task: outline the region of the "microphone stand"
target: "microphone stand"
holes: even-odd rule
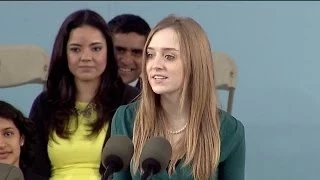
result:
[[[151,180],[152,175],[153,176],[155,168],[152,164],[148,164],[146,170],[143,174],[141,178],[141,180]]]
[[[113,163],[111,163],[109,164],[111,165],[107,166],[106,170],[103,175],[101,180],[112,180],[113,178],[113,174],[115,170]]]

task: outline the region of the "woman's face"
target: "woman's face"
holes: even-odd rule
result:
[[[69,39],[67,45],[67,50],[68,66],[70,71],[74,76],[76,81],[94,81],[100,79],[101,74],[103,73],[107,65],[107,44],[106,40],[100,30],[90,26],[82,26],[75,29],[71,31]]]
[[[12,120],[0,117],[0,163],[8,164],[13,165],[19,167],[19,161],[21,149],[21,145],[22,147],[24,142],[24,137],[22,136],[21,135],[18,129],[15,125]]]
[[[179,96],[182,88],[184,79],[183,66],[180,48],[178,35],[173,29],[169,28],[165,28],[155,33],[151,39],[147,49],[147,53],[146,70],[148,77],[148,79],[153,91],[157,94],[164,95],[164,94],[171,95],[175,95]]]

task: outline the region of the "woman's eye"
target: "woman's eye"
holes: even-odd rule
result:
[[[149,53],[147,53],[146,57],[147,55],[147,59],[149,59],[153,57],[153,54]]]
[[[165,55],[165,57],[167,60],[171,60],[175,59],[175,56],[169,55]]]
[[[71,48],[69,49],[73,52],[79,52],[81,50],[78,48]]]
[[[5,137],[9,137],[13,135],[13,132],[5,132],[4,135]]]
[[[102,47],[95,47],[94,46],[93,51],[97,52],[101,51]]]

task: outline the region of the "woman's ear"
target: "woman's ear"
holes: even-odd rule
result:
[[[23,146],[25,141],[25,136],[21,136],[20,141],[20,146]]]

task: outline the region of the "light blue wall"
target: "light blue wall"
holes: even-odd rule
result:
[[[238,87],[236,91],[233,114],[244,123],[246,128],[247,158],[246,180],[308,180],[319,179],[320,161],[320,140],[318,142],[320,121],[317,115],[320,105],[320,97],[318,93],[320,88],[319,73],[318,69],[320,65],[320,20],[320,2],[34,2],[30,3],[22,2],[0,2],[0,44],[28,43],[40,45],[50,52],[55,35],[62,21],[69,13],[80,8],[90,8],[99,12],[108,20],[119,13],[133,13],[138,14],[145,18],[152,26],[163,17],[171,13],[193,17],[204,27],[208,34],[214,50],[227,52],[233,57],[238,66],[239,74]],[[32,101],[41,90],[40,86],[34,85],[27,85],[20,87],[0,90],[0,98],[12,103],[28,114]]]

